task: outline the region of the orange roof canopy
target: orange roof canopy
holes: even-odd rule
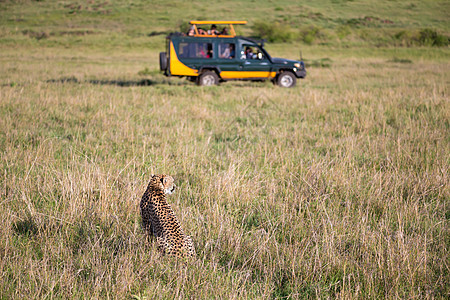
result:
[[[218,35],[221,37],[232,37],[236,36],[236,34],[233,25],[243,25],[247,24],[247,21],[203,21],[193,20],[195,21],[190,21],[190,24],[193,25],[195,33],[194,36],[200,36],[200,35],[196,26],[197,25],[215,24],[220,25],[229,25],[230,29],[230,31],[229,35]],[[206,35],[209,36],[216,36],[217,38],[217,35]]]

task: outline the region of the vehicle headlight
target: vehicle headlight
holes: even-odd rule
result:
[[[298,68],[302,67],[301,66],[300,63],[294,63],[294,66]]]

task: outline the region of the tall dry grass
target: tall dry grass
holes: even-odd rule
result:
[[[448,297],[449,193],[448,183],[449,141],[448,62],[415,62],[411,64],[388,62],[383,58],[336,60],[330,69],[311,69],[308,77],[296,89],[285,90],[267,84],[229,83],[214,88],[200,88],[183,81],[165,79],[153,74],[144,81],[136,75],[148,59],[144,56],[109,57],[96,64],[100,57],[91,53],[69,59],[73,55],[69,51],[47,52],[50,62],[39,54],[9,53],[2,56],[2,68],[9,71],[0,89],[0,254],[0,294],[2,298],[223,298],[443,298]],[[169,200],[187,233],[193,237],[197,252],[195,260],[181,261],[159,255],[153,244],[147,242],[141,229],[138,205],[151,173],[168,173],[174,176],[179,189]]]

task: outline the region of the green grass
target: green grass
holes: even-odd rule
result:
[[[283,1],[283,10],[270,0],[247,3],[248,9],[236,9],[242,5],[240,0],[234,0],[212,4],[208,1],[200,1],[190,2],[174,1],[172,6],[166,1],[154,1],[150,4],[145,1],[124,2],[120,1],[93,1],[84,2],[70,1],[61,2],[47,1],[5,1],[0,3],[0,43],[10,45],[27,45],[37,40],[37,44],[53,47],[63,46],[76,48],[80,46],[97,47],[101,49],[106,47],[141,48],[157,48],[166,33],[177,30],[188,21],[194,19],[241,19],[249,21],[249,26],[238,26],[238,32],[247,35],[253,34],[251,27],[262,20],[280,28],[279,35],[284,37],[273,41],[288,40],[348,47],[356,45],[385,46],[409,45],[419,38],[419,31],[427,29],[435,30],[448,45],[449,25],[447,14],[450,8],[448,1],[379,1],[375,2],[367,0],[353,1],[335,1],[323,0],[312,3],[308,1]],[[313,27],[313,34],[307,34]]]
[[[0,2],[0,263],[0,298],[132,298],[136,299],[175,298],[446,298],[449,293],[448,246],[449,242],[449,117],[448,84],[450,60],[448,47],[383,46],[377,48],[363,40],[338,44],[303,43],[267,44],[268,51],[275,57],[298,58],[300,49],[310,65],[307,78],[292,89],[278,88],[269,83],[232,82],[209,88],[201,88],[183,79],[163,77],[158,71],[158,52],[164,49],[164,35],[146,36],[151,32],[173,30],[181,19],[199,16],[258,20],[269,13],[293,19],[299,14],[313,13],[307,21],[326,30],[335,30],[339,18],[348,20],[371,15],[396,20],[395,25],[386,25],[383,30],[418,30],[429,27],[448,33],[448,21],[443,17],[446,1],[385,1],[379,6],[356,1],[283,2],[264,1],[250,11],[229,9],[224,3],[208,6],[199,1],[194,8],[180,1],[169,7],[161,1],[150,6],[134,0],[133,5],[111,1],[94,11],[103,2],[93,1],[89,10],[70,12],[72,2],[32,1]],[[139,202],[152,173],[173,174],[179,189],[169,199],[185,231],[192,236],[197,252],[195,260],[179,260],[159,255],[154,244],[147,242],[140,225]],[[368,29],[376,33],[376,28],[351,28],[351,34]]]

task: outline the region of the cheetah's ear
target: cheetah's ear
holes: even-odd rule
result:
[[[160,178],[162,184],[165,185],[166,181],[166,177],[165,176],[161,176],[161,180]]]

